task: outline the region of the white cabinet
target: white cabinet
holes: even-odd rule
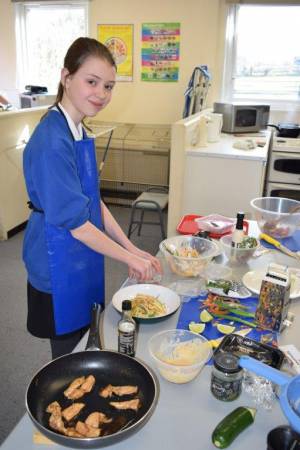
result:
[[[198,147],[196,142],[199,137],[199,120],[204,111],[184,119],[177,122],[172,126],[170,166],[170,182],[168,220],[168,236],[176,235],[176,228],[183,215],[190,214],[207,215],[213,213],[218,213],[231,217],[235,217],[238,211],[244,211],[248,218],[252,218],[250,199],[263,195],[265,173],[271,132],[249,136],[260,145],[253,150],[240,150],[233,147],[233,143],[238,140],[248,138],[244,136],[239,137],[222,133],[220,142],[209,144],[205,147]]]

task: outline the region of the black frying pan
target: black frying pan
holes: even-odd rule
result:
[[[101,309],[98,304],[93,313],[93,319],[86,351],[69,354],[53,360],[37,372],[29,384],[26,394],[26,408],[31,419],[38,430],[56,443],[74,448],[96,448],[112,444],[124,439],[135,432],[143,426],[153,413],[158,399],[159,388],[157,379],[150,369],[142,361],[114,351],[101,350],[98,330]],[[88,414],[95,411],[103,412],[109,417],[113,417],[113,422],[104,426],[103,431],[106,435],[95,438],[76,438],[65,436],[54,431],[49,428],[49,415],[46,411],[47,405],[56,400],[63,408],[68,406],[73,402],[64,397],[63,392],[66,388],[76,377],[93,374],[97,380],[92,392],[76,401],[85,403],[85,406],[75,420],[85,420]],[[114,397],[110,399],[104,399],[99,396],[98,392],[100,388],[109,384],[116,385],[137,385],[139,389],[137,396],[141,399],[141,406],[137,412],[127,410],[119,411],[109,405],[109,401],[117,401],[130,400],[133,396]]]

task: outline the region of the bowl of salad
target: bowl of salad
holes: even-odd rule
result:
[[[254,254],[256,250],[259,246],[259,242],[256,238],[246,235],[245,236],[242,241],[237,248],[232,248],[232,234],[221,237],[220,242],[224,252],[229,261],[234,264],[234,263],[239,264],[243,264],[247,263]]]
[[[160,243],[159,248],[169,265],[171,270],[178,275],[184,277],[195,277],[201,274],[215,256],[216,256],[220,253],[218,245],[214,242],[208,239],[194,236],[177,236],[166,239]]]

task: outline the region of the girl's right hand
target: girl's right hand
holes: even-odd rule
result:
[[[133,276],[139,281],[153,280],[154,272],[155,272],[152,264],[150,260],[141,257],[136,255],[131,254],[131,256],[130,260],[128,264],[129,270],[129,276]]]

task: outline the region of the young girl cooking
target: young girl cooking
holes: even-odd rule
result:
[[[24,150],[24,174],[32,211],[27,227],[24,240],[23,257],[28,274],[27,296],[28,300],[27,328],[30,333],[37,337],[50,339],[53,358],[72,351],[90,324],[91,305],[95,302],[104,304],[104,254],[128,265],[130,274],[141,280],[149,280],[162,269],[156,258],[134,246],[124,233],[100,198],[94,140],[87,137],[81,121],[86,117],[93,117],[110,102],[116,76],[116,66],[112,56],[106,47],[94,39],[80,37],[71,45],[66,54],[55,104],[37,126]]]

